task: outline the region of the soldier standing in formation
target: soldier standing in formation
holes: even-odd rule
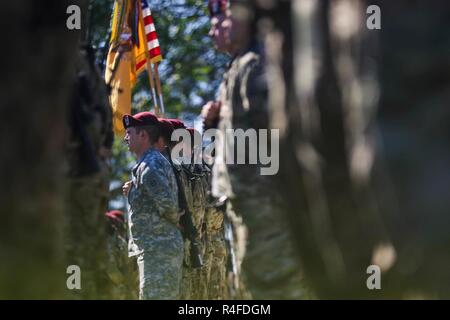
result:
[[[174,129],[186,129],[185,125],[179,119],[160,119],[161,127],[161,138],[158,147],[171,162],[178,182],[179,192],[183,192],[184,200],[179,200],[181,212],[189,216],[184,216],[181,225],[185,239],[185,261],[183,270],[182,299],[213,299],[226,298],[228,295],[226,285],[226,249],[224,241],[223,216],[209,202],[209,196],[208,170],[203,164],[193,163],[182,163],[177,159],[171,159],[171,152],[176,143],[170,140]],[[193,145],[195,130],[191,128],[187,128],[192,143],[184,145],[186,153],[184,160],[192,159],[195,146]]]
[[[189,299],[198,298],[196,294],[197,291],[194,282],[195,274],[199,272],[195,269],[202,267],[202,263],[199,240],[200,236],[198,226],[196,228],[193,222],[193,216],[194,210],[193,203],[193,195],[190,178],[188,174],[179,159],[172,159],[171,154],[172,149],[178,143],[171,140],[171,135],[175,129],[184,129],[186,128],[183,122],[177,119],[160,119],[161,138],[159,142],[159,149],[170,162],[177,181],[179,210],[183,213],[180,223],[180,227],[185,241],[184,243],[185,251],[183,269],[181,299]],[[192,250],[194,245],[196,250]]]
[[[194,147],[192,143],[195,132],[192,128],[186,128],[183,122],[177,119],[167,119],[159,118],[160,135],[154,146],[171,164],[177,181],[179,205],[179,211],[182,218],[178,226],[182,232],[185,241],[184,245],[185,249],[181,288],[179,297],[183,299],[225,299],[236,295],[230,294],[230,290],[236,293],[236,288],[230,288],[227,284],[227,271],[232,272],[227,263],[227,259],[236,254],[229,251],[234,250],[232,245],[227,247],[225,239],[224,217],[222,212],[214,207],[210,194],[210,170],[204,164],[184,163],[178,158],[172,159],[171,155],[172,149],[179,143],[171,140],[172,133],[176,129],[185,129],[191,139],[191,145],[183,139],[186,154],[181,160],[190,160]],[[128,180],[123,187],[124,196],[128,195],[132,182]]]
[[[132,182],[128,194],[128,201],[130,205],[129,218],[129,257],[137,256],[137,261],[139,272],[139,299],[179,299],[183,256],[184,256],[183,239],[178,226],[180,216],[177,196],[178,190],[175,177],[170,164],[155,147],[160,136],[159,123],[157,118],[149,112],[142,112],[133,116],[125,114],[123,121],[126,131],[125,140],[131,152],[135,153],[139,160],[132,170]]]
[[[199,211],[200,215],[191,216],[198,240],[203,236],[201,231],[208,227],[208,220],[205,216],[206,210],[199,210],[193,206],[193,186],[183,167],[171,166],[170,152],[164,148],[171,145],[168,134],[163,140],[160,133],[142,134],[132,131],[142,125],[141,117],[149,121],[160,132],[186,127],[178,120],[158,120],[152,113],[146,112],[137,115],[124,117],[124,125],[127,130],[126,140],[132,150],[131,137],[148,137],[147,149],[134,153],[145,160],[149,155],[160,160],[149,162],[160,165],[153,172],[166,178],[165,183],[146,186],[141,174],[148,173],[148,164],[141,159],[133,171],[133,181],[128,197],[131,205],[130,220],[130,256],[138,255],[141,292],[140,298],[165,298],[174,299],[178,297],[181,274],[181,264],[184,254],[182,249],[189,241],[184,244],[178,227],[185,228],[178,222],[181,212],[177,198],[179,186],[183,188],[187,208],[193,213]],[[241,266],[254,299],[297,299],[305,297],[305,290],[297,258],[293,250],[288,227],[284,224],[283,207],[279,194],[275,191],[270,177],[261,175],[259,165],[226,165],[224,146],[219,144],[217,148],[212,173],[211,195],[224,202],[224,217],[231,221],[234,247],[228,254],[233,256],[231,269],[238,280]],[[268,129],[267,92],[261,51],[258,44],[252,37],[251,11],[242,2],[221,0],[209,0],[208,6],[212,25],[210,33],[218,50],[230,54],[233,58],[220,86],[218,100],[208,102],[202,110],[206,129],[217,127],[223,134],[228,129]],[[152,206],[159,206],[154,189],[160,191],[166,204],[170,203],[167,218],[157,221],[163,225],[169,236],[155,233],[151,230],[155,224],[148,218],[156,215],[136,215],[135,210],[149,201]],[[162,268],[162,264],[153,265],[145,259],[147,246],[158,236],[177,240],[171,243],[173,256],[170,260],[163,246],[169,243],[162,241],[162,247],[152,246],[153,254],[175,264]],[[183,272],[183,292],[194,292],[193,286],[200,286],[200,282],[192,279],[192,254],[186,252],[185,263],[190,269]],[[234,279],[229,287],[229,298],[248,298],[243,285]],[[158,272],[171,270],[172,280],[164,284]],[[183,179],[177,184],[174,171],[181,170]],[[207,298],[208,294],[200,293],[196,296],[184,296],[184,298]],[[209,259],[220,251],[210,247],[208,254]],[[224,220],[219,218],[221,226],[215,226],[223,236]],[[143,230],[141,238],[133,236],[134,229]],[[204,277],[211,278],[211,264]],[[167,292],[157,291],[164,286],[171,287]],[[201,255],[205,257],[205,246],[201,247]],[[196,278],[202,279],[201,272]],[[140,191],[138,183],[143,184]],[[241,216],[245,225],[239,221]],[[221,255],[219,262],[225,260]],[[140,248],[135,242],[142,243]],[[160,152],[166,154],[166,160]],[[154,212],[151,207],[147,212]]]
[[[212,179],[212,192],[215,197],[229,199],[226,207],[227,215],[232,215],[234,210],[242,219],[248,230],[246,242],[245,255],[242,262],[242,269],[253,298],[262,299],[299,299],[305,297],[305,293],[299,266],[291,241],[291,237],[283,215],[283,206],[278,193],[274,189],[271,177],[260,175],[260,165],[229,165],[225,160],[225,149],[230,147],[229,138],[225,146],[217,142]],[[243,1],[209,0],[208,7],[211,18],[211,27],[210,34],[218,51],[227,53],[233,57],[219,89],[218,101],[210,101],[203,108],[202,113],[205,119],[205,128],[218,128],[224,137],[227,129],[268,129],[267,88],[263,65],[263,55],[257,41],[253,24],[253,13]],[[243,151],[235,150],[234,154]]]

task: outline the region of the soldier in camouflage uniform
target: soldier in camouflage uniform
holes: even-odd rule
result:
[[[199,284],[199,294],[198,298],[211,299],[226,299],[229,297],[227,284],[227,258],[232,253],[227,253],[227,249],[225,241],[224,214],[214,206],[214,199],[211,198],[210,189],[210,171],[208,167],[205,163],[198,161],[194,161],[197,157],[197,153],[201,147],[194,144],[195,140],[201,141],[201,137],[198,137],[199,133],[194,128],[188,128],[191,139],[192,162],[187,171],[190,178],[194,204],[194,223],[197,229],[201,231],[201,237],[203,248],[203,255],[204,267],[196,279]]]
[[[177,178],[177,182],[178,192],[182,192],[187,205],[190,211],[193,212],[193,197],[190,180],[178,159],[171,159],[171,149],[177,144],[171,141],[171,135],[175,128],[180,129],[180,128],[184,129],[185,127],[182,121],[175,119],[169,119],[159,118],[160,137],[154,145],[171,164],[174,173]],[[193,282],[195,270],[191,267],[190,258],[190,242],[187,237],[183,236],[185,249],[184,253],[181,290],[180,295],[180,299],[196,299],[198,291]],[[130,181],[124,184],[124,194],[127,195],[132,182]],[[183,209],[179,208],[180,213],[183,214]],[[181,202],[179,199],[179,206]]]
[[[233,216],[233,210],[240,216],[248,229],[248,237],[244,229],[236,235],[241,246],[246,242],[245,249],[239,249],[238,264],[243,257],[243,251],[245,250],[245,257],[242,262],[242,268],[252,296],[258,299],[298,299],[304,297],[304,288],[298,262],[291,243],[289,229],[285,222],[279,194],[275,191],[270,177],[261,175],[259,165],[226,165],[224,145],[216,143],[216,153],[212,179],[212,193],[216,198],[225,197],[231,200],[227,205],[227,216]],[[231,8],[227,0],[210,0],[208,5],[211,16],[212,27],[210,33],[218,50],[229,53],[233,57],[219,90],[219,100],[204,105],[205,128],[217,127],[225,135],[226,129],[268,128],[267,91],[261,53],[258,44],[250,37],[252,33],[250,19],[251,13],[248,8],[238,1],[232,1]]]
[[[211,172],[205,164],[203,167],[203,176],[201,179],[205,196],[206,209],[204,218],[205,240],[206,245],[204,258],[206,269],[206,277],[208,285],[208,299],[229,299],[228,285],[227,280],[227,264],[232,253],[228,251],[225,238],[225,227],[224,214],[214,206],[214,200],[211,196],[210,187],[210,182]]]
[[[192,268],[193,277],[191,279],[193,287],[196,288],[194,298],[197,299],[208,299],[208,294],[209,284],[207,280],[207,275],[208,265],[204,260],[208,243],[207,242],[208,240],[205,233],[205,227],[204,223],[206,210],[206,196],[203,182],[204,174],[202,166],[194,163],[194,134],[200,134],[192,128],[186,128],[190,135],[191,141],[190,145],[188,144],[186,149],[191,158],[191,162],[185,163],[182,164],[183,171],[188,178],[192,195],[192,216],[193,224],[198,233],[198,238],[197,245],[201,251],[203,266],[201,269],[197,268]]]
[[[183,299],[224,299],[228,298],[226,282],[226,260],[227,253],[224,238],[224,224],[223,213],[214,207],[210,198],[210,185],[209,181],[210,171],[205,165],[196,163],[184,164],[175,159],[173,165],[175,173],[179,175],[181,184],[178,188],[183,190],[189,209],[192,214],[193,224],[198,233],[197,243],[200,249],[203,260],[203,268],[194,268],[191,261],[190,240],[185,239],[185,262],[183,270],[183,276],[182,295]],[[160,119],[161,127],[161,137],[158,148],[164,150],[163,154],[170,160],[169,151],[177,144],[171,141],[171,136],[174,129],[185,129],[184,124],[178,119]],[[195,129],[188,128],[192,143],[194,140]],[[186,150],[194,151],[195,146],[186,144]]]
[[[199,191],[193,189],[193,182],[189,164],[184,164],[178,159],[172,159],[170,154],[173,147],[177,146],[176,142],[171,141],[172,132],[176,129],[184,129],[186,128],[183,122],[177,119],[160,119],[161,138],[158,144],[159,148],[172,165],[173,170],[178,179],[178,190],[184,194],[178,196],[184,198],[185,200],[178,199],[181,207],[183,200],[191,215],[192,223],[195,229],[195,240],[201,256],[203,256],[203,246],[201,242],[201,230],[204,213],[199,207],[201,207],[197,200],[195,207],[194,199],[199,197],[194,193]],[[206,279],[201,277],[203,268],[200,269],[200,266],[194,267],[192,263],[191,240],[184,229],[184,238],[185,254],[184,258],[181,297],[183,299],[202,299],[206,298]],[[190,146],[186,145],[186,150],[190,149]],[[181,211],[186,209],[180,208]]]
[[[193,197],[189,179],[181,163],[176,159],[171,159],[171,153],[172,148],[177,144],[170,139],[172,132],[176,129],[184,129],[185,127],[182,121],[175,119],[160,119],[161,125],[164,129],[163,130],[165,139],[164,140],[165,154],[171,163],[174,171],[174,174],[178,176],[179,186],[178,184],[179,192],[183,192],[186,203],[186,205],[192,213],[194,212],[193,203]],[[194,278],[196,271],[192,268],[190,260],[190,247],[191,243],[185,234],[184,239],[184,258],[181,295],[181,299],[196,299],[196,295],[197,289],[194,284]]]
[[[126,130],[125,140],[129,147],[130,151],[136,154],[139,160],[132,170],[132,184],[128,194],[128,201],[130,205],[129,218],[129,257],[137,256],[139,273],[140,290],[139,299],[179,299],[183,254],[183,239],[178,226],[180,216],[178,206],[176,181],[169,161],[156,149],[155,145],[160,135],[158,119],[149,112],[142,112],[134,116],[126,115],[122,119]]]

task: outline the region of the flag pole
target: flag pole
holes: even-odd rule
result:
[[[153,102],[154,102],[155,111],[156,115],[159,115],[160,113],[159,107],[157,102],[157,98],[153,76],[153,74],[151,66],[151,62],[149,53],[148,48],[146,35],[144,27],[144,24],[142,12],[142,4],[139,0],[139,23],[144,39],[144,43],[143,43],[145,50],[147,71],[149,79]]]
[[[161,107],[162,115],[164,115],[165,111],[164,105],[162,92],[160,79],[158,69],[158,63],[155,63],[154,66],[154,73],[155,75],[157,92],[159,96],[159,102]]]

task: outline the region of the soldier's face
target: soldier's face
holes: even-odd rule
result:
[[[231,41],[230,34],[232,25],[231,20],[228,14],[217,14],[211,18],[211,28],[208,35],[212,38],[216,49],[221,52],[230,52]]]
[[[141,151],[142,140],[142,136],[143,132],[141,130],[138,134],[134,127],[132,127],[126,129],[124,140],[128,147],[130,152],[137,153]]]

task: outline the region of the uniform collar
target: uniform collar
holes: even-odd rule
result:
[[[156,151],[156,148],[154,147],[150,147],[147,151],[146,150],[142,156],[141,156],[139,160],[133,168],[132,171],[134,175],[136,171],[140,164],[142,163],[146,156],[154,151]]]
[[[143,161],[146,156],[154,151],[158,151],[157,150],[156,148],[152,146],[153,147],[151,147],[145,151],[139,160],[139,163]]]

